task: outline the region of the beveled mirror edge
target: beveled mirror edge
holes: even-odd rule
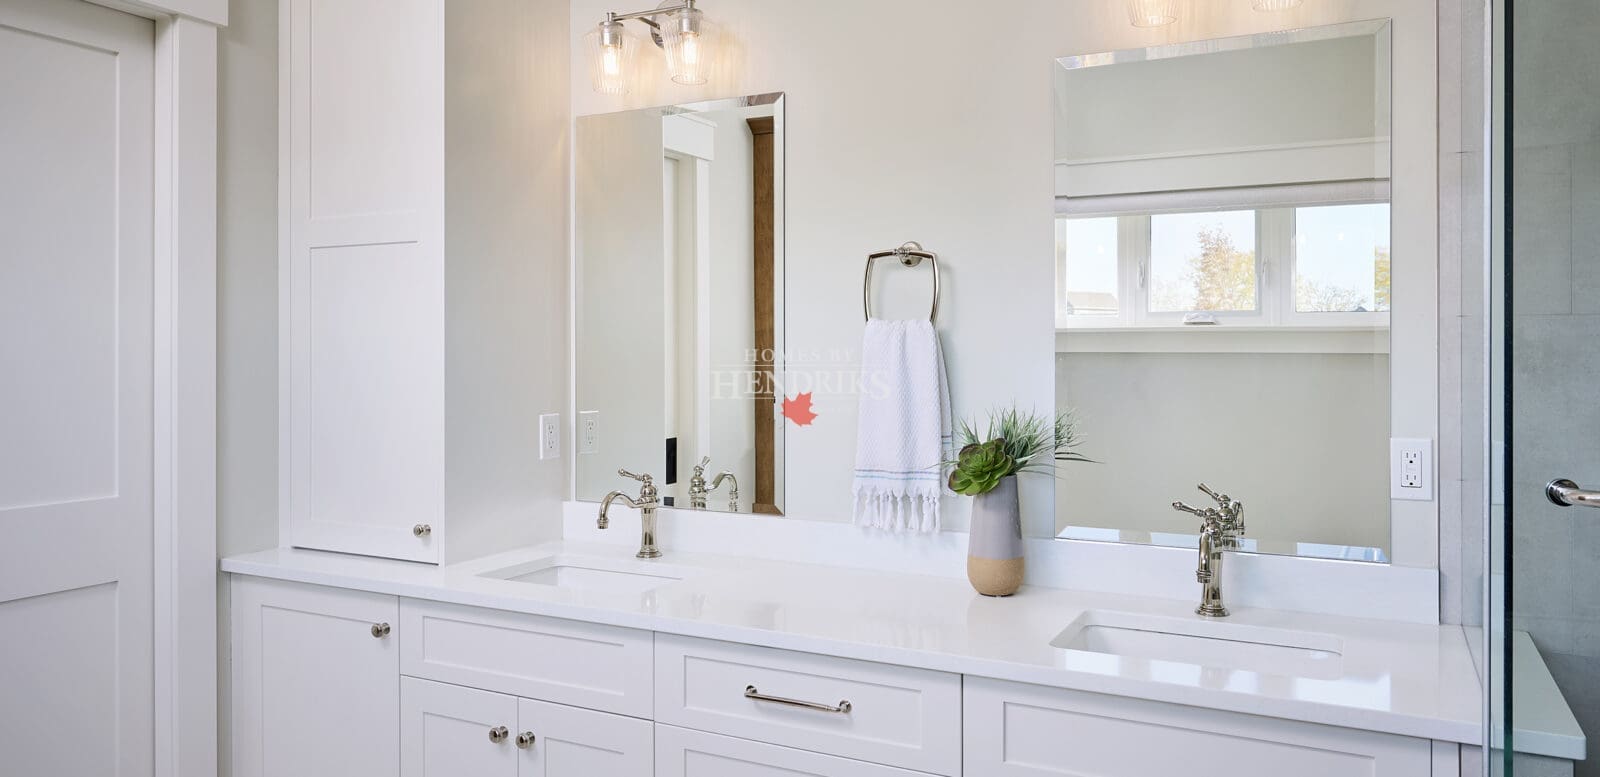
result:
[[[1314,26],[1211,39],[1164,44],[1060,57],[1055,60],[1060,68],[1070,70],[1241,50],[1272,46],[1379,34],[1386,31],[1392,24],[1390,17]]]

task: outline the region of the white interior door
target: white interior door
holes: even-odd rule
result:
[[[77,0],[0,0],[0,230],[0,755],[0,772],[21,775],[148,775],[153,771],[152,688],[152,382],[153,22]]]

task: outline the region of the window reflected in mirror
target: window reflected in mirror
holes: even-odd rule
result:
[[[1060,538],[1196,546],[1198,525],[1194,516],[1171,509],[1174,500],[1194,501],[1200,482],[1243,502],[1248,518],[1243,550],[1386,562],[1390,547],[1388,462],[1391,315],[1389,26],[1375,21],[1062,58],[1056,73],[1056,410],[1073,413],[1095,464],[1063,469],[1056,488],[1056,531]]]

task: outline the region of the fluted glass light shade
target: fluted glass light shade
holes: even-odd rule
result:
[[[1136,27],[1155,27],[1170,24],[1177,20],[1177,0],[1128,0],[1128,11],[1131,24]]]
[[[630,68],[634,60],[638,43],[636,38],[626,33],[622,22],[608,20],[601,23],[585,37],[584,45],[588,53],[592,85],[594,92],[611,95],[627,94]]]
[[[1252,0],[1253,8],[1258,11],[1279,11],[1291,9],[1300,6],[1304,0]]]
[[[685,85],[697,85],[707,83],[718,52],[718,31],[714,24],[704,19],[701,11],[693,8],[686,8],[658,17],[661,28],[660,32],[667,62],[668,71],[672,81]]]

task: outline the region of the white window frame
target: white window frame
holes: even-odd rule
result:
[[[1295,238],[1295,216],[1297,208],[1370,203],[1370,200],[1290,206],[1250,208],[1221,208],[1215,212],[1245,210],[1255,212],[1255,237],[1257,305],[1254,311],[1216,311],[1154,312],[1149,309],[1151,262],[1151,214],[1094,216],[1089,214],[1057,217],[1058,226],[1064,219],[1117,218],[1118,311],[1116,315],[1069,315],[1062,312],[1066,294],[1066,256],[1057,254],[1056,322],[1058,330],[1181,330],[1197,332],[1211,330],[1384,330],[1390,326],[1390,312],[1301,312],[1296,309],[1297,245]],[[1216,326],[1183,324],[1186,314],[1202,312],[1215,316]]]

